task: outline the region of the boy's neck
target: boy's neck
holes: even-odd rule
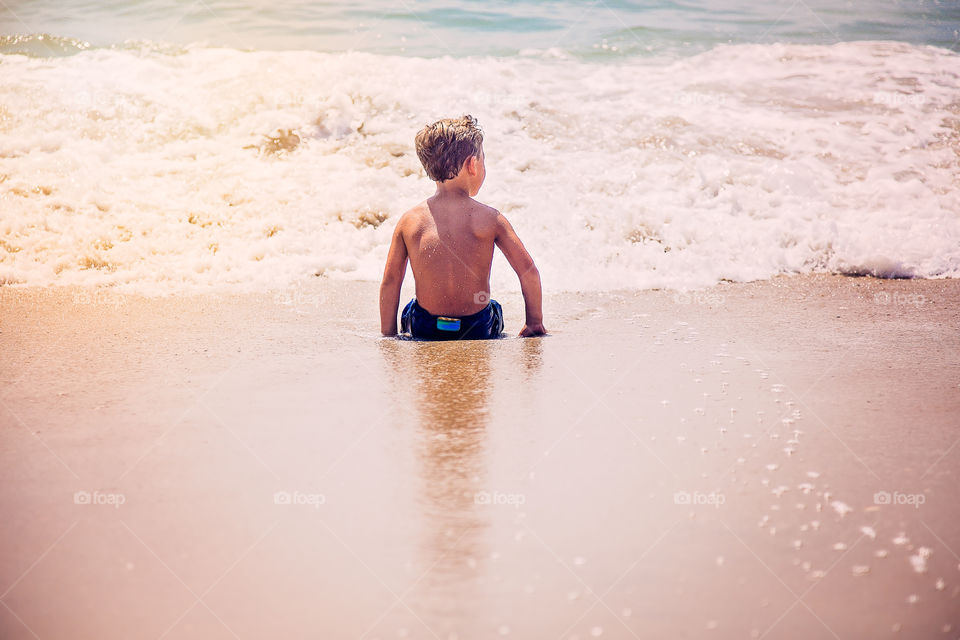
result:
[[[466,182],[458,177],[444,182],[436,182],[437,188],[435,196],[444,197],[467,198],[471,197],[469,187]]]

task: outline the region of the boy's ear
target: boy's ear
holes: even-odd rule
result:
[[[479,160],[476,156],[470,156],[465,160],[463,168],[467,171],[469,175],[474,176],[478,174],[479,170],[478,164]]]

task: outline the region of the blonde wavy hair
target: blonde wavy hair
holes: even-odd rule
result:
[[[468,157],[479,157],[482,149],[483,134],[475,118],[469,114],[459,118],[440,120],[426,126],[417,133],[415,141],[417,154],[428,176],[436,182],[443,182],[457,176]]]

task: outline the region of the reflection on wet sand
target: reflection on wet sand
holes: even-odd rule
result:
[[[490,361],[495,344],[480,341],[439,343],[384,341],[383,351],[392,370],[405,389],[413,389],[413,400],[418,414],[416,456],[420,463],[420,487],[418,499],[422,531],[417,575],[423,575],[411,599],[421,613],[428,613],[438,627],[456,621],[462,624],[471,616],[461,608],[472,601],[473,576],[482,571],[483,550],[481,533],[487,525],[474,497],[483,485],[485,440],[489,417],[488,399],[492,381]]]
[[[518,369],[526,374],[536,374],[542,362],[542,342],[538,339],[511,341],[461,341],[441,343],[382,340],[381,350],[390,369],[390,375],[402,381],[403,393],[410,388],[417,415],[417,458],[420,464],[419,516],[422,522],[418,575],[423,575],[412,598],[418,611],[429,614],[438,632],[449,624],[471,628],[472,613],[470,603],[477,603],[489,550],[485,546],[483,533],[490,526],[489,513],[482,501],[483,492],[487,489],[487,431],[491,419],[490,401],[493,389],[492,359],[519,348],[521,356]]]
[[[545,338],[541,338],[523,339],[519,341],[521,353],[521,365],[525,373],[531,378],[541,370],[543,362],[543,342]]]
[[[487,402],[491,391],[491,344],[459,342],[444,344],[414,344],[412,363],[416,373],[410,379],[414,384],[420,417],[417,455],[421,462],[422,493],[420,501],[425,519],[424,551],[430,565],[435,567],[430,576],[441,579],[462,577],[465,571],[472,570],[483,555],[479,535],[486,524],[473,496],[483,488],[485,474],[485,438],[490,416]]]

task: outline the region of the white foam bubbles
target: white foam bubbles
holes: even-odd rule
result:
[[[843,43],[830,46],[772,45],[723,46],[691,58],[592,63],[537,57],[426,60],[357,53],[251,52],[195,47],[180,51],[90,50],[57,60],[3,55],[0,142],[0,283],[124,285],[147,293],[224,286],[263,290],[313,275],[372,280],[379,278],[394,219],[433,191],[412,150],[413,134],[428,120],[469,111],[478,117],[486,132],[488,179],[480,198],[506,213],[537,260],[548,288],[585,290],[661,286],[685,288],[815,270],[881,275],[960,276],[960,211],[952,182],[956,170],[955,141],[945,123],[958,90],[954,55],[929,47],[881,43]],[[493,280],[496,289],[518,287],[504,260],[497,258]],[[923,100],[880,100],[904,92]]]

